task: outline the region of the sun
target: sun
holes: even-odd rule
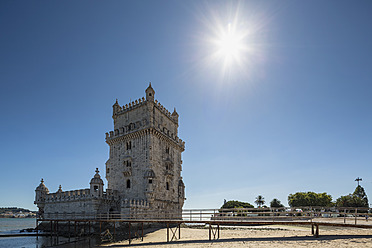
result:
[[[215,42],[217,51],[216,52],[216,56],[224,61],[225,64],[230,64],[234,62],[241,60],[241,56],[244,52],[244,43],[243,41],[244,37],[243,33],[240,32],[234,27],[229,23],[225,30],[220,30]]]
[[[197,43],[199,47],[197,51],[197,63],[193,66],[199,67],[213,77],[217,80],[224,84],[234,82],[243,82],[242,78],[253,78],[259,72],[258,68],[265,60],[265,53],[264,49],[266,45],[263,42],[266,35],[266,20],[264,15],[249,12],[248,8],[244,8],[242,1],[235,4],[229,3],[220,8],[207,5],[200,16],[200,28],[198,27],[196,34]]]

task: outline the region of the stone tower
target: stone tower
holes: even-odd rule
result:
[[[175,109],[172,114],[155,99],[155,92],[150,83],[145,92],[147,96],[120,107],[117,99],[113,107],[113,114],[114,130],[106,134],[106,141],[110,148],[109,158],[106,164],[106,178],[108,182],[107,191],[116,192],[121,200],[119,212],[123,214],[130,213],[135,209],[142,209],[146,211],[149,217],[154,214],[161,212],[172,212],[179,218],[185,198],[184,191],[185,187],[181,176],[182,166],[182,160],[181,155],[185,148],[185,143],[178,136],[178,114]]]

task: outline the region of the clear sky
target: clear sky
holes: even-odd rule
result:
[[[275,197],[287,205],[287,194],[302,191],[327,192],[336,198],[353,192],[356,186],[355,178],[360,177],[367,194],[372,197],[372,1],[162,1],[4,1],[0,3],[0,206],[15,206],[34,209],[34,191],[43,177],[50,192],[56,192],[60,183],[64,190],[87,188],[97,166],[103,176],[109,148],[105,141],[105,133],[113,129],[112,106],[116,98],[122,106],[143,96],[150,81],[156,92],[155,97],[171,112],[175,106],[180,116],[179,137],[186,141],[186,149],[183,155],[183,176],[186,187],[185,208],[219,208],[225,199],[253,202],[258,194],[263,195],[268,204]]]

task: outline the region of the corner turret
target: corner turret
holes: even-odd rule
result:
[[[154,99],[155,92],[151,85],[151,81],[149,84],[149,86],[146,90],[145,92],[146,94],[146,99],[147,101],[151,101],[154,102],[155,97]]]
[[[37,204],[38,208],[39,208],[38,217],[42,218],[44,216],[44,212],[45,202],[46,198],[49,193],[49,189],[45,186],[44,181],[45,180],[41,179],[41,182],[35,191],[35,193],[36,191],[34,204]]]
[[[174,121],[178,124],[178,121],[179,115],[176,111],[176,108],[174,108],[174,110],[171,116]]]
[[[122,111],[122,107],[118,104],[118,100],[116,98],[116,101],[114,105],[113,106],[113,115],[114,115],[119,112]]]
[[[44,181],[45,180],[41,179],[41,183],[39,185],[36,189],[35,192],[36,192],[35,199],[35,204],[39,203],[40,202],[44,202],[46,198],[46,196],[49,192],[49,189],[45,186]]]
[[[63,186],[59,185],[59,189],[58,189],[57,193],[60,194],[64,191],[62,191],[62,187]]]
[[[92,179],[91,178],[90,185],[90,193],[92,196],[101,197],[103,196],[103,187],[104,183],[99,174],[99,171],[97,167],[96,169],[96,173]]]

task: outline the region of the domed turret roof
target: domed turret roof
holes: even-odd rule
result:
[[[41,179],[41,183],[39,185],[36,189],[38,191],[44,191],[49,192],[49,189],[45,186],[44,181],[45,180]]]
[[[155,92],[151,85],[151,81],[149,84],[149,87],[145,90],[146,96],[146,100],[149,101],[154,101],[154,98]]]
[[[100,176],[99,173],[99,171],[97,167],[95,173],[96,171],[96,173],[92,179],[91,178],[90,184],[102,184],[103,186],[103,181]]]
[[[147,178],[155,178],[155,174],[153,170],[151,169],[147,171],[146,170],[144,177]]]

